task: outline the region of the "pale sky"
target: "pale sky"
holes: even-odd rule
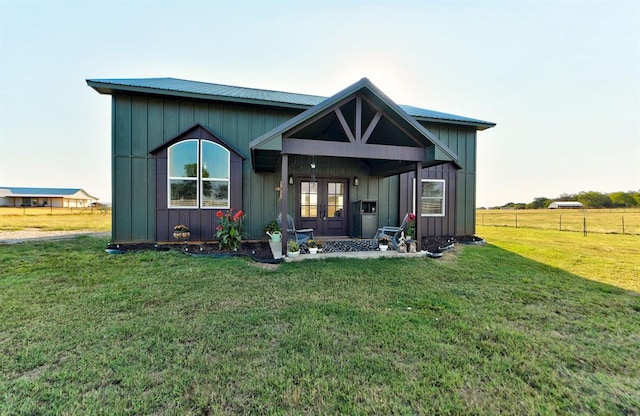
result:
[[[634,0],[588,1],[501,1],[355,0],[292,1],[87,0],[0,0],[0,186],[80,187],[105,202],[111,200],[110,146],[111,100],[85,85],[86,78],[128,78],[171,77],[223,84],[330,96],[365,76],[397,103],[497,122],[496,127],[478,133],[477,206],[493,206],[582,191],[614,192],[640,189],[640,2]]]

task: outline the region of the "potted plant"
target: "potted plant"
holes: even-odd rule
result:
[[[263,227],[263,232],[267,235],[269,236],[270,240],[274,242],[278,242],[281,241],[281,228],[275,220],[273,220]]]
[[[381,252],[382,251],[387,251],[389,242],[389,239],[386,237],[382,237],[378,239],[378,246]]]
[[[299,256],[300,252],[300,247],[296,240],[289,240],[287,243],[287,256],[293,258]]]
[[[184,241],[186,242],[190,237],[190,232],[189,227],[183,224],[178,224],[173,227],[173,235],[177,240]]]
[[[308,240],[306,244],[310,254],[316,254],[318,251],[318,243],[314,240]]]

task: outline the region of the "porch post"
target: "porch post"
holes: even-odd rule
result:
[[[422,221],[421,209],[422,187],[421,183],[422,175],[422,162],[416,162],[416,166],[415,177],[416,179],[415,184],[416,206],[416,239],[419,244],[417,248],[420,249],[423,235],[421,227]]]
[[[288,184],[288,154],[282,154],[281,170],[282,192],[281,208],[282,220],[282,254],[285,255],[286,253],[288,238]]]

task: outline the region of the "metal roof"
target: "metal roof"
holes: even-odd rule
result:
[[[84,192],[88,196],[94,199],[98,199],[93,197],[80,188],[43,188],[21,187],[10,187],[0,186],[0,190],[9,190],[10,194],[5,194],[2,196],[21,197],[65,197],[72,196],[80,192]]]
[[[213,100],[237,102],[242,103],[304,109],[314,106],[324,101],[327,97],[312,95],[259,89],[224,85],[172,78],[135,78],[133,79],[86,79],[87,84],[101,94],[113,94],[121,91],[134,93],[164,95]],[[406,105],[399,105],[405,112],[420,121],[429,121],[472,126],[479,130],[483,130],[495,126],[495,123]]]

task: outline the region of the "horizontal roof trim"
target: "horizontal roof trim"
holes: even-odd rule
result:
[[[325,100],[327,97],[312,95],[225,85],[171,78],[134,78],[132,79],[86,79],[87,84],[102,94],[113,94],[119,92],[124,92],[170,96],[241,103],[289,108],[306,109],[314,106]],[[399,105],[403,110],[418,121],[434,122],[470,126],[483,130],[495,126],[495,123],[406,105]]]

